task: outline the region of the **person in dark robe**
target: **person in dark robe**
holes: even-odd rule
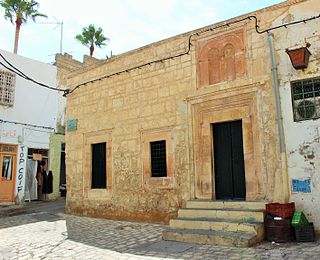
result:
[[[49,194],[53,192],[53,175],[51,170],[48,172],[44,171],[42,172],[43,180],[42,193],[47,194]]]

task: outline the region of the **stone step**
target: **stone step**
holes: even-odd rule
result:
[[[240,222],[236,220],[216,219],[189,218],[178,218],[170,220],[170,228],[177,229],[186,229],[209,230],[221,231],[240,232],[247,232],[257,234],[263,234],[264,230],[263,223],[250,221],[246,222]]]
[[[263,240],[263,237],[258,237],[255,233],[241,232],[215,231],[201,230],[194,230],[174,229],[170,229],[163,232],[163,239],[166,240],[182,242],[188,243],[205,244],[225,246],[248,247]]]
[[[184,209],[179,209],[178,212],[178,218],[203,218],[216,219],[214,218],[221,219],[231,219],[236,220],[242,222],[263,222],[263,211],[256,210],[236,209],[235,208],[229,209],[225,208],[221,209],[209,208],[188,208]]]
[[[190,200],[192,201],[187,201],[186,207],[189,208],[215,208],[213,209],[222,208],[220,209],[229,208],[227,209],[234,208],[238,209],[259,210],[265,210],[265,204],[269,203],[268,202],[264,201],[251,201],[253,202],[247,201],[221,201],[201,200]]]

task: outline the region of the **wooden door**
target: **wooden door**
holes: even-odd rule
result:
[[[241,119],[236,121],[219,123],[213,124],[214,157],[214,167],[216,199],[229,200],[245,200],[246,189],[245,186],[245,178],[244,163],[243,148],[242,125]]]
[[[1,145],[0,147],[1,151],[0,156],[0,177],[1,175],[0,182],[0,202],[13,202],[14,200],[15,177],[16,173],[16,148],[15,146],[5,145]]]

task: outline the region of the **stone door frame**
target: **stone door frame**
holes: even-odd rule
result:
[[[215,194],[213,148],[212,124],[215,123],[238,120],[242,120],[243,136],[243,141],[246,187],[246,201],[259,200],[265,197],[264,177],[262,172],[261,139],[261,135],[258,117],[257,94],[259,84],[254,84],[227,90],[219,90],[193,97],[187,98],[191,105],[192,121],[192,129],[194,144],[194,173],[191,185],[191,197],[195,199],[215,199]]]

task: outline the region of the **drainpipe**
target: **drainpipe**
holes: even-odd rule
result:
[[[280,193],[273,197],[279,199],[283,202],[289,202],[289,183],[288,179],[287,160],[285,148],[285,139],[284,134],[283,121],[281,109],[278,78],[277,71],[273,41],[273,34],[268,31],[268,43],[270,52],[271,64],[271,70],[274,90],[276,109],[276,116],[278,131],[278,136],[280,147],[280,171],[281,177],[278,179],[282,180],[282,192],[275,185],[275,192],[282,193],[283,197],[278,195],[282,195]]]

